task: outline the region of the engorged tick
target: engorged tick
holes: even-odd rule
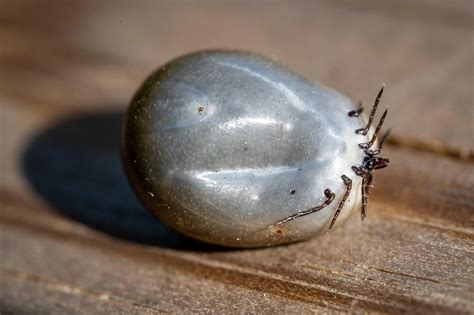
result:
[[[388,166],[389,160],[379,156],[387,134],[382,139],[378,148],[374,149],[377,137],[386,116],[386,111],[375,128],[371,128],[383,88],[379,92],[366,125],[361,115],[364,108],[336,91],[312,82],[277,62],[251,53],[222,50],[211,50],[186,55],[171,61],[149,76],[134,96],[127,111],[122,142],[123,163],[129,180],[138,197],[149,210],[164,223],[187,235],[203,241],[234,247],[255,247],[276,245],[304,240],[323,233],[345,221],[351,212],[362,204],[361,216],[365,218],[368,198],[374,171]]]

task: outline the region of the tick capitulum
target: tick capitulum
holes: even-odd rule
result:
[[[390,132],[390,129],[384,134],[377,149],[373,150],[371,149],[376,140],[388,112],[387,108],[381,117],[369,142],[359,144],[359,148],[365,152],[365,157],[360,166],[351,166],[354,173],[362,178],[362,185],[361,189],[362,195],[361,220],[366,217],[368,198],[373,179],[373,171],[387,167],[390,161],[386,158],[377,156],[382,152],[383,145]],[[333,227],[349,195],[352,188],[352,181],[347,175],[342,175],[341,177],[346,187],[345,193],[338,205],[330,224],[329,229]],[[325,202],[318,206],[295,214],[280,221],[274,225],[279,225],[295,219],[321,210],[330,204],[334,198],[334,193],[332,198],[328,198]],[[356,134],[366,135],[369,131],[372,125],[377,108],[384,90],[383,84],[373,105],[366,127],[355,130]],[[348,113],[348,117],[359,117],[363,110],[363,106],[360,104],[358,110],[353,110]],[[327,187],[326,192],[331,190]]]

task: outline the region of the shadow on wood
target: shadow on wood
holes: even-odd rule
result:
[[[71,218],[110,235],[132,241],[163,247],[193,250],[217,250],[221,248],[193,240],[170,229],[158,222],[141,204],[129,186],[121,163],[119,151],[123,112],[102,112],[74,117],[61,122],[34,136],[27,146],[22,158],[25,175],[35,190],[55,209]]]

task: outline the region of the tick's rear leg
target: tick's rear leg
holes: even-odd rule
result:
[[[329,227],[329,231],[332,228],[336,221],[336,220],[340,213],[349,195],[352,188],[352,180],[348,177],[346,175],[342,175],[341,177],[343,180],[346,187],[346,191],[342,199],[339,204],[337,209],[333,216],[331,223]]]
[[[334,199],[335,195],[330,189],[326,189],[324,192],[326,199],[322,204],[316,207],[311,208],[307,210],[301,211],[282,220],[277,223],[270,226],[271,227],[284,224],[297,218],[311,214],[321,210],[330,204]]]

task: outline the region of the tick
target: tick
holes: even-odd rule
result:
[[[362,219],[366,216],[368,199],[374,171],[388,166],[389,160],[380,155],[387,132],[377,147],[377,138],[387,114],[387,109],[373,129],[375,114],[383,92],[383,86],[378,94],[367,121],[361,115],[363,107],[337,92],[321,85],[313,83],[279,63],[250,53],[220,50],[193,53],[173,60],[163,66],[146,79],[133,98],[126,114],[122,146],[122,158],[130,183],[145,206],[163,222],[185,234],[204,241],[234,247],[251,247],[268,246],[304,240],[329,230],[346,220],[354,209],[360,208]]]

